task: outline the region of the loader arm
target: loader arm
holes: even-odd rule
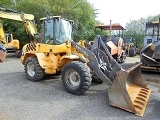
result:
[[[100,68],[100,64],[99,64],[97,59],[95,55],[89,50],[84,48],[73,41],[72,40],[72,44],[71,42],[72,46],[73,46],[81,53],[90,61],[87,63],[90,69],[94,71],[95,71],[96,75],[98,75],[105,83],[110,84],[112,83],[110,79],[102,72]]]
[[[101,37],[100,36],[96,36],[94,40],[94,44],[91,46],[89,43],[85,42],[85,44],[87,48],[87,49],[79,45],[73,41],[72,42],[72,46],[73,46],[87,58],[89,62],[87,63],[89,67],[92,70],[90,71],[94,71],[97,76],[103,81],[109,85],[111,84],[113,80],[116,75],[116,72],[122,69],[121,68],[121,67],[111,55],[101,39]],[[106,53],[105,53],[99,48],[100,46],[103,47]]]
[[[34,35],[37,33],[37,29],[35,25],[34,16],[35,15],[30,14],[22,13],[24,12],[19,12],[14,10],[1,7],[0,8],[0,19],[7,19],[16,21],[23,22],[24,26],[25,29],[28,35],[32,36],[33,37],[29,39],[32,40],[33,40]]]

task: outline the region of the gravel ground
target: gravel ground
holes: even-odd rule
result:
[[[59,76],[49,77],[51,78],[45,78],[44,81],[36,82],[32,82],[27,79],[24,72],[24,68],[19,59],[10,57],[4,63],[0,63],[0,81],[1,79],[0,86],[0,120],[76,120],[74,119],[81,120],[122,120],[126,119],[133,120],[139,119],[144,120],[152,120],[150,119],[159,120],[160,118],[160,86],[154,82],[147,82],[148,87],[152,90],[152,93],[146,109],[145,113],[143,117],[138,117],[133,114],[117,108],[110,106],[108,101],[107,90],[108,86],[105,84],[92,84],[90,88],[84,95],[78,96],[73,95],[66,92],[63,87]],[[133,60],[138,61],[139,59],[131,58],[127,58],[126,63],[121,65],[125,68],[129,67],[133,65]],[[156,79],[160,80],[160,75],[156,74],[152,75],[153,74],[144,73],[146,74],[142,74],[145,78],[151,76],[155,76],[155,80]]]

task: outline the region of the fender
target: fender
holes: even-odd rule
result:
[[[58,71],[61,71],[63,67],[64,66],[66,66],[64,65],[72,61],[77,61],[75,60],[79,61],[81,59],[76,55],[65,55],[64,57],[63,55],[59,61],[59,64]]]
[[[36,56],[38,60],[39,64],[45,71],[45,73],[50,74],[55,74],[56,72],[56,70],[58,66],[58,59],[59,55],[54,56],[56,55],[52,54],[42,53],[26,53],[25,55],[21,57],[21,60],[22,64],[25,64],[25,62],[27,59],[28,58],[32,56]]]

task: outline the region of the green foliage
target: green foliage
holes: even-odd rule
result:
[[[15,1],[14,3],[13,0],[3,0],[3,4],[1,1],[3,7],[8,6],[6,5],[7,1],[11,1],[13,2],[9,4],[11,5],[13,10],[14,9],[18,11],[23,11],[24,13],[33,14],[35,17],[35,23],[36,21],[38,31],[40,31],[41,27],[40,18],[45,17],[48,15],[53,16],[61,16],[67,19],[71,19],[73,20],[75,24],[73,26],[73,38],[75,41],[79,41],[80,39],[87,40],[93,40],[96,34],[95,35],[95,31],[94,26],[97,21],[95,19],[96,15],[95,11],[97,11],[86,1],[88,0],[14,0]],[[23,36],[25,31],[22,24],[21,26],[19,23],[14,23],[15,25],[13,25],[13,24],[10,20],[7,26],[7,23],[5,26],[7,32],[10,32],[14,34],[14,38],[20,39],[21,41],[21,43],[25,43],[27,38],[24,38],[27,36]],[[13,27],[8,27],[9,23]],[[20,25],[17,25],[15,24],[19,24]],[[8,28],[9,30],[9,31],[7,30]],[[14,30],[14,31],[11,30],[15,29]]]
[[[73,26],[73,31],[74,29],[73,36],[74,36],[73,38],[77,41],[81,39],[86,39],[86,40],[91,38],[91,37],[94,32],[93,27],[94,29],[95,19],[95,15],[94,10],[90,4],[85,0],[54,0],[53,3],[53,5],[51,9],[51,13],[54,15],[60,15],[65,18],[74,20],[75,24]]]
[[[6,7],[12,7],[10,6],[14,5],[14,0],[0,0],[0,8],[1,6]]]
[[[24,13],[33,14],[35,17],[35,23],[36,21],[38,32],[41,28],[40,18],[45,17],[48,13],[47,11],[51,10],[50,9],[50,2],[49,4],[48,0],[28,0],[30,1],[26,0],[20,0],[18,1],[17,2],[15,8],[19,11],[23,11]]]
[[[73,31],[73,38],[75,41],[84,40],[93,40],[96,35],[99,34],[104,35],[108,35],[108,32],[104,31],[96,30],[96,32],[94,26],[96,23],[100,23],[101,22],[95,20],[97,12],[97,9],[94,9],[92,5],[86,0],[0,0],[0,5],[4,7],[9,7],[18,11],[23,11],[24,13],[33,14],[35,17],[35,23],[36,21],[38,31],[40,31],[41,27],[41,23],[39,19],[48,15],[55,16],[61,16],[67,19],[71,19],[74,20]],[[127,36],[134,37],[139,46],[139,47],[143,46],[143,41],[145,26],[146,21],[156,20],[160,15],[156,15],[158,16],[150,16],[146,18],[141,18],[137,20],[132,20],[126,24],[126,30],[123,36]],[[22,23],[14,22],[11,20],[5,20],[7,21],[3,21],[4,29],[5,27],[5,32],[11,33],[15,36],[13,37],[16,38],[20,40],[22,44],[24,44],[29,41],[27,41],[26,33]]]

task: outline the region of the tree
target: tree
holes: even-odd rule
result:
[[[75,40],[86,39],[86,40],[91,39],[91,36],[93,36],[94,30],[94,25],[96,21],[95,20],[95,15],[94,10],[90,4],[85,0],[54,0],[53,5],[51,9],[51,13],[58,15],[61,15],[63,17],[74,20],[75,23],[73,27],[74,33],[73,31],[74,38]]]
[[[10,7],[14,5],[14,0],[0,0],[0,8],[1,6],[6,7]]]
[[[93,40],[95,36],[96,35],[94,26],[97,21],[95,20],[97,12],[97,10],[93,8],[93,6],[86,0],[28,0],[14,0],[14,2],[11,0],[13,2],[10,4],[12,7],[12,9],[14,9],[18,11],[21,11],[25,13],[32,14],[35,16],[35,23],[37,24],[37,28],[39,32],[41,28],[40,18],[45,17],[48,15],[53,16],[61,16],[68,19],[72,19],[74,21],[73,30],[73,38],[75,41],[84,40]],[[21,43],[27,42],[25,36],[22,37],[25,33],[23,26],[19,26],[22,24],[17,25],[15,25],[19,23],[15,23],[11,22],[12,26],[15,24],[14,27],[15,30],[13,31],[8,31],[7,29],[10,29],[9,25],[8,27],[10,21],[4,21],[4,23],[7,22],[7,23],[3,25],[5,26],[6,30],[6,32],[12,32],[16,38],[24,42]]]
[[[61,16],[65,18],[74,20],[73,30],[73,38],[77,41],[81,39],[86,39],[84,40],[93,39],[94,33],[94,25],[96,21],[95,18],[95,12],[92,6],[85,0],[45,0],[29,0],[31,1],[25,0],[18,0],[16,3],[16,9],[19,10],[20,10],[26,13],[30,13],[34,15],[35,16],[35,20],[37,24],[37,27],[40,31],[40,27],[41,28],[39,19],[48,15],[54,16],[56,15]]]

